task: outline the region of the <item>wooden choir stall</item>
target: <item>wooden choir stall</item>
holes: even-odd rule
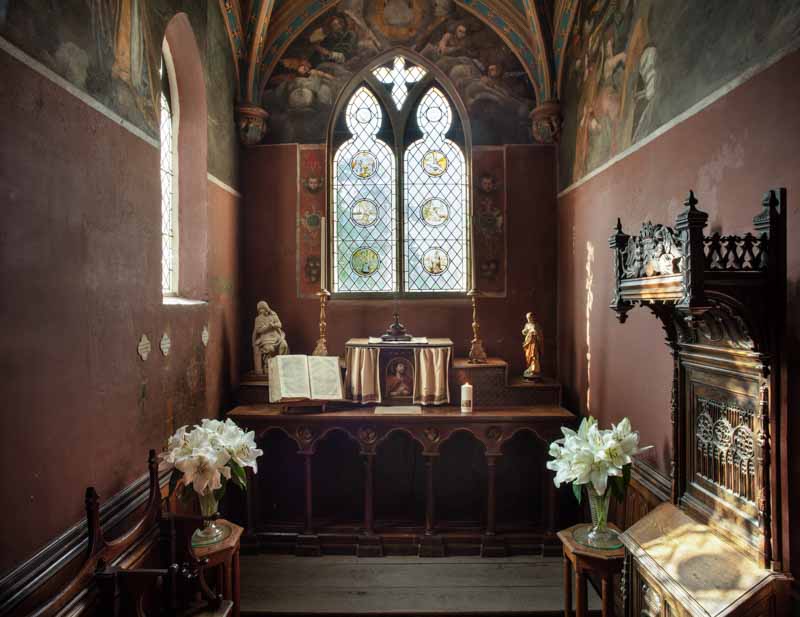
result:
[[[784,564],[788,549],[784,542],[786,478],[786,407],[782,397],[782,361],[780,347],[785,301],[786,191],[768,191],[754,220],[754,231],[740,236],[703,233],[709,215],[697,209],[695,196],[690,192],[674,228],[646,222],[637,236],[625,235],[619,222],[611,238],[615,280],[611,307],[622,323],[635,304],[650,309],[663,325],[674,361],[671,412],[673,428],[672,503],[663,503],[626,530],[622,537],[626,550],[623,592],[628,615],[657,616],[787,615],[789,576]]]

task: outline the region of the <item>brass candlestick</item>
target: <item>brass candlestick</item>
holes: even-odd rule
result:
[[[477,298],[481,293],[474,288],[466,294],[472,299],[472,323],[473,337],[469,354],[469,363],[476,364],[482,364],[487,363],[487,356],[480,334],[480,328],[477,315]]]
[[[313,352],[312,356],[328,356],[327,339],[326,337],[327,327],[326,308],[328,300],[331,294],[326,289],[322,288],[316,295],[320,298],[320,303],[319,332],[319,337]]]

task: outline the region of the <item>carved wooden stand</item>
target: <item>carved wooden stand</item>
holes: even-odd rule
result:
[[[282,414],[280,406],[259,406],[237,407],[228,414],[238,424],[256,432],[258,441],[270,430],[280,430],[296,442],[305,464],[305,508],[303,528],[296,534],[295,553],[306,556],[322,554],[321,534],[335,543],[340,551],[350,545],[358,556],[382,556],[388,539],[406,546],[417,546],[419,556],[444,556],[447,552],[448,540],[456,538],[479,546],[481,556],[503,556],[509,554],[509,544],[518,541],[524,546],[537,545],[550,555],[558,544],[555,534],[558,525],[557,492],[550,479],[542,483],[546,492],[541,501],[543,525],[535,528],[514,530],[513,538],[498,531],[496,523],[496,465],[503,453],[503,445],[519,431],[530,431],[545,444],[560,436],[560,426],[574,426],[577,417],[557,405],[498,409],[476,409],[472,414],[462,415],[457,407],[425,408],[423,415],[374,415],[374,408],[366,407],[352,410],[300,416]],[[394,431],[403,431],[421,445],[426,468],[426,503],[424,527],[389,536],[376,529],[374,517],[374,472],[376,447]],[[443,444],[458,431],[467,431],[484,445],[488,469],[487,486],[486,524],[483,530],[459,530],[452,535],[437,525],[434,471]],[[332,431],[343,431],[358,443],[364,463],[364,488],[363,524],[351,531],[342,531],[342,525],[329,528],[316,528],[313,513],[313,460],[319,444]],[[281,540],[284,547],[288,535],[286,530],[272,532],[254,519],[257,511],[257,483],[252,483],[248,492],[249,500],[247,530],[251,545],[269,546]]]
[[[709,216],[696,208],[697,200],[691,191],[673,229],[661,224],[644,223],[637,237],[625,234],[619,221],[610,239],[615,279],[611,305],[622,323],[636,303],[650,309],[662,323],[674,361],[671,407],[673,429],[672,502],[689,516],[752,559],[752,567],[781,572],[788,547],[782,545],[781,500],[786,488],[777,470],[784,455],[787,418],[780,401],[781,348],[786,294],[786,197],[784,189],[766,193],[761,211],[753,220],[755,232],[740,236],[703,233]],[[651,582],[656,574],[645,572],[637,556],[645,554],[637,539],[655,514],[651,513],[622,538],[636,559],[633,578],[648,581],[648,598],[641,597],[641,589],[634,589],[634,606],[643,606],[669,592]],[[674,508],[659,511],[663,520],[679,520]],[[674,593],[689,593],[683,587]]]

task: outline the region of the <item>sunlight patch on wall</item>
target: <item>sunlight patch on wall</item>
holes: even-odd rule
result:
[[[592,292],[593,281],[594,245],[588,240],[586,246],[587,251],[586,266],[586,278],[585,282],[586,296],[586,395],[585,402],[587,415],[591,412],[591,339],[590,335],[591,327],[591,313],[593,305],[593,290]]]

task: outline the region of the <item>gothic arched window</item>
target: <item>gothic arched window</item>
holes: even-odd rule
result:
[[[161,70],[160,118],[160,170],[161,192],[161,236],[162,292],[163,296],[176,295],[178,291],[178,212],[176,175],[177,141],[175,137],[175,115],[173,111],[173,97],[178,95],[172,86],[166,59],[162,61]]]
[[[422,66],[411,63],[403,55],[397,55],[388,63],[370,70],[358,79],[343,100],[331,135],[332,165],[332,291],[338,294],[379,293],[395,295],[462,293],[468,290],[469,256],[467,166],[465,154],[467,142],[461,118],[442,84]]]

